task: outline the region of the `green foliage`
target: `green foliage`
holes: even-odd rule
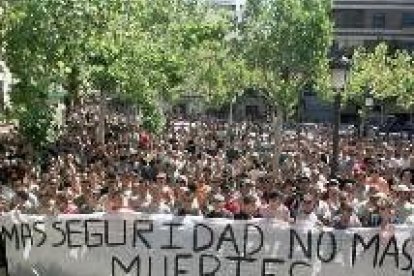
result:
[[[255,70],[259,71],[255,73],[257,86],[264,88],[276,104],[280,108],[286,113],[290,112],[296,103],[298,89],[302,89],[304,85],[311,82],[319,85],[320,90],[327,91],[329,75],[327,54],[332,41],[332,24],[329,17],[331,0],[276,0],[258,1],[250,0],[247,6],[248,13],[246,22],[243,28],[243,37],[246,48],[245,54],[250,66]]]
[[[143,116],[142,125],[144,129],[153,133],[159,133],[162,129],[162,127],[165,123],[165,116],[160,111],[160,109],[158,109],[153,105],[146,105],[148,106],[143,106],[142,110],[143,112]]]
[[[186,23],[178,26],[182,33],[181,38],[182,52],[185,70],[182,71],[182,78],[183,82],[173,90],[178,94],[189,92],[196,92],[210,105],[214,107],[218,107],[229,101],[231,93],[240,87],[244,87],[243,83],[246,78],[240,75],[245,73],[244,61],[232,53],[232,47],[228,38],[232,27],[230,16],[226,13],[207,5],[199,5],[188,13],[190,17]]]
[[[222,40],[229,27],[227,18],[219,13],[213,12],[211,7],[192,1],[154,0],[113,0],[109,1],[95,0],[25,0],[11,1],[2,2],[8,9],[1,9],[2,15],[1,39],[4,58],[12,73],[19,81],[19,85],[14,88],[12,101],[17,114],[31,110],[31,100],[42,102],[36,107],[46,109],[40,114],[48,114],[53,109],[41,94],[48,94],[51,86],[60,85],[67,91],[70,102],[75,102],[80,94],[95,90],[102,90],[106,95],[115,94],[127,99],[133,104],[141,105],[147,120],[151,121],[149,129],[159,129],[163,121],[158,106],[159,99],[173,102],[188,85],[188,79],[204,51],[205,46]],[[47,129],[53,129],[53,124],[34,124],[30,131],[43,133],[34,129],[35,126]],[[204,73],[201,69],[197,76],[203,83]],[[213,88],[223,82],[211,81],[209,85]],[[33,119],[40,118],[37,114]]]
[[[17,117],[19,121],[19,131],[26,139],[31,145],[33,149],[37,152],[41,151],[47,144],[55,139],[54,126],[55,128],[54,119],[54,109],[44,103],[40,102],[36,102],[29,106],[24,110],[20,110]]]
[[[250,80],[250,72],[244,59],[239,55],[232,52],[232,48],[221,41],[209,41],[203,43],[197,48],[188,53],[192,57],[187,65],[188,69],[185,80],[181,89],[187,91],[197,91],[206,101],[211,106],[216,108],[230,102],[235,93],[245,89],[248,85]]]
[[[202,95],[207,102],[216,107],[230,102],[234,95],[248,87],[264,88],[273,101],[287,114],[295,107],[297,91],[310,82],[317,83],[323,92],[327,82],[327,53],[331,39],[332,25],[329,19],[330,0],[283,0],[249,1],[247,8],[248,13],[244,24],[235,30],[231,16],[199,1],[153,0],[41,0],[2,1],[7,8],[2,10],[2,30],[0,34],[4,58],[19,83],[14,90],[13,105],[19,115],[32,109],[32,100],[40,103],[36,107],[46,109],[40,114],[48,114],[54,110],[48,99],[52,87],[60,84],[68,93],[68,100],[73,103],[83,93],[100,89],[106,95],[121,97],[142,108],[148,129],[156,130],[160,128],[163,121],[163,115],[159,107],[159,101],[173,102],[186,92],[194,91]],[[32,124],[50,130],[53,124]],[[41,115],[33,115],[40,120]]]
[[[382,43],[375,48],[373,52],[369,52],[362,48],[356,50],[353,57],[353,61],[348,89],[346,89],[345,97],[361,104],[363,102],[365,94],[369,87],[372,91],[372,96],[377,99],[383,100],[389,98],[397,99],[397,102],[401,107],[408,108],[412,106],[414,102],[413,98],[414,84],[414,60],[412,55],[404,51],[397,51],[394,53],[390,53],[388,45]]]

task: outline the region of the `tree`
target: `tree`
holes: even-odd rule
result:
[[[379,97],[390,91],[394,90],[393,80],[393,75],[389,56],[388,55],[388,48],[386,44],[381,44],[375,48],[373,52],[368,52],[362,48],[357,49],[353,54],[351,72],[349,80],[350,82],[349,88],[344,92],[344,97],[353,101],[358,104],[363,104],[366,92],[369,87],[372,88],[375,93],[373,96]]]
[[[86,2],[74,0],[67,1],[55,0],[35,1],[24,0],[20,1],[10,1],[4,19],[5,30],[2,34],[2,44],[6,62],[18,83],[13,89],[12,98],[14,110],[19,121],[20,129],[23,134],[36,133],[43,133],[43,130],[35,131],[35,126],[48,130],[52,130],[54,120],[48,120],[49,117],[40,118],[31,115],[39,114],[49,115],[54,112],[54,107],[50,102],[49,97],[55,98],[55,87],[62,86],[69,92],[68,96],[76,98],[82,84],[90,83],[94,86],[100,75],[101,79],[108,77],[102,75],[101,64],[96,64],[96,59],[104,60],[104,55],[108,54],[107,59],[112,58],[108,41],[102,43],[103,32],[98,32],[113,22],[104,18],[100,11],[114,10],[119,1],[110,1],[114,8],[99,6],[101,1],[89,1],[87,5],[82,5]],[[38,112],[38,108],[43,108],[45,112]],[[42,118],[45,124],[37,124]],[[26,131],[25,126],[32,126]],[[33,120],[32,124],[25,120]],[[29,134],[29,142],[33,142]],[[93,28],[94,23],[99,28]],[[38,105],[31,105],[34,101]],[[92,58],[96,58],[91,63]]]
[[[332,24],[329,17],[330,1],[321,1],[285,0],[281,1],[270,0],[266,1],[249,1],[247,6],[248,14],[243,30],[246,46],[246,56],[252,67],[261,71],[258,81],[259,86],[266,89],[269,95],[282,113],[289,114],[297,103],[297,91],[310,82],[318,83],[322,80],[328,79],[328,53],[332,38]]]
[[[198,93],[208,106],[216,108],[220,107],[229,102],[232,97],[232,91],[244,88],[248,73],[245,65],[245,61],[239,54],[234,51],[233,40],[234,34],[230,31],[233,27],[233,18],[229,12],[222,11],[217,6],[203,5],[199,5],[197,11],[190,13],[191,18],[181,27],[183,31],[182,42],[183,55],[187,56],[183,76],[184,82],[175,89],[178,95],[183,92],[193,91]]]
[[[208,41],[201,44],[194,52],[190,53],[192,62],[186,65],[188,66],[186,81],[180,89],[187,91],[197,91],[204,99],[207,104],[212,107],[220,107],[231,102],[235,92],[242,91],[248,86],[250,78],[250,72],[247,67],[246,61],[240,55],[234,54],[233,49],[222,41]]]
[[[318,84],[322,93],[328,91],[329,70],[328,53],[332,39],[332,24],[329,16],[331,8],[331,1],[325,0],[278,0],[256,1],[248,1],[246,20],[241,29],[245,47],[245,56],[252,69],[256,71],[255,75],[257,88],[264,90],[273,103],[278,115],[277,127],[275,133],[275,167],[278,162],[281,127],[284,117],[290,116],[293,109],[298,103],[298,95],[306,84],[313,83]]]
[[[391,61],[391,66],[393,73],[392,83],[395,89],[387,91],[383,93],[382,97],[397,97],[397,104],[403,108],[410,111],[412,114],[412,109],[414,105],[414,59],[413,55],[405,51],[397,51],[394,57]]]
[[[351,72],[348,88],[344,94],[345,98],[359,106],[364,106],[364,100],[368,90],[373,98],[382,101],[392,99],[401,107],[407,110],[412,108],[414,101],[413,95],[414,87],[414,60],[412,55],[405,51],[398,50],[392,54],[387,44],[381,43],[372,52],[368,52],[365,48],[360,48],[356,50],[353,56]],[[361,114],[362,120],[367,116],[366,111],[363,107]]]
[[[101,116],[98,140],[103,141],[104,135],[105,97],[114,95],[128,100],[133,104],[142,106],[143,115],[154,122],[148,124],[154,131],[162,121],[162,113],[158,105],[161,100],[172,100],[176,95],[177,87],[181,86],[188,74],[187,65],[193,63],[194,55],[186,55],[189,48],[192,53],[200,54],[198,47],[207,41],[221,38],[225,31],[224,19],[207,16],[209,8],[194,1],[154,0],[113,0],[109,1],[93,0],[88,1],[78,0],[23,0],[19,1],[7,1],[7,7],[2,24],[1,38],[4,57],[14,76],[18,79],[20,84],[15,87],[12,100],[19,119],[32,118],[26,114],[32,112],[31,100],[43,101],[41,106],[53,111],[46,98],[52,93],[51,88],[60,85],[67,91],[67,101],[74,108],[81,91],[85,93],[96,90],[101,91]],[[52,128],[51,124],[42,127]]]

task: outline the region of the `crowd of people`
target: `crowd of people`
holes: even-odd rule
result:
[[[388,227],[395,224],[414,224],[414,195],[413,176],[414,158],[410,141],[401,139],[386,141],[347,135],[341,138],[338,173],[333,176],[330,171],[331,155],[331,135],[329,126],[313,125],[303,128],[298,138],[295,132],[284,131],[280,144],[280,157],[275,159],[275,148],[271,125],[266,123],[239,122],[229,126],[227,122],[215,120],[201,120],[187,121],[171,119],[162,133],[157,135],[149,134],[120,114],[113,114],[107,117],[105,144],[99,144],[96,139],[97,115],[93,107],[84,106],[67,118],[67,127],[57,142],[49,146],[41,158],[34,159],[27,145],[13,132],[3,135],[0,148],[0,211],[4,213],[14,211],[31,214],[43,214],[48,215],[132,212],[173,214],[180,216],[190,215],[241,220],[256,218],[271,219],[282,223],[297,224],[302,223],[344,229],[352,227]]]

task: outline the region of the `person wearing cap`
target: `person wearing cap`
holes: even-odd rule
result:
[[[288,208],[284,205],[284,195],[281,193],[277,191],[271,191],[268,197],[268,204],[262,207],[259,211],[260,215],[264,218],[267,218],[274,219],[286,222],[290,222],[291,220],[290,212]]]
[[[398,185],[394,185],[391,187],[392,195],[394,199],[395,205],[396,206],[395,210],[398,223],[405,223],[408,217],[414,214],[414,206],[410,201],[411,194],[411,190],[405,185],[404,184],[400,184]]]
[[[211,197],[210,201],[210,205],[211,209],[206,213],[205,217],[208,218],[226,218],[231,219],[233,218],[233,214],[225,208],[225,197],[221,194],[216,194]]]

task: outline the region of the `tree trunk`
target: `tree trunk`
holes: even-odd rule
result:
[[[282,133],[283,121],[283,111],[282,113],[280,109],[277,110],[277,116],[275,110],[272,111],[272,120],[273,144],[274,148],[273,153],[274,151],[273,162],[273,174],[275,179],[278,180],[280,179],[280,164],[281,146],[283,131]]]
[[[105,144],[105,126],[106,108],[106,104],[105,93],[104,89],[101,89],[100,93],[99,106],[99,119],[97,131],[97,140],[98,144],[103,145]]]
[[[297,148],[300,153],[301,145],[301,125],[300,125],[302,122],[302,90],[298,88],[297,97],[298,104],[297,109],[297,123],[296,127],[297,143]]]
[[[332,159],[330,163],[331,167],[331,173],[330,173],[332,178],[337,176],[338,170],[339,147],[340,140],[339,133],[340,117],[341,95],[338,91],[335,95],[334,112],[334,119],[332,131],[333,131],[332,136]]]

